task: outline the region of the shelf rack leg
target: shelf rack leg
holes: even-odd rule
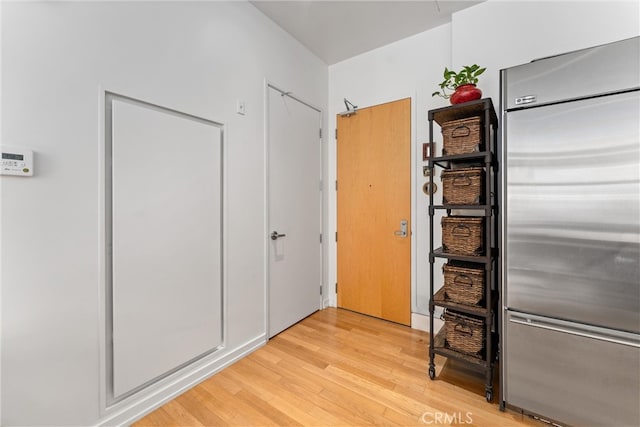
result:
[[[434,316],[435,310],[433,298],[434,294],[434,264],[435,260],[433,255],[434,247],[433,239],[434,227],[434,198],[432,190],[429,193],[429,242],[429,261],[430,265],[429,284],[430,289],[429,308],[430,335],[429,346],[429,368],[428,372],[430,380],[434,380],[436,375],[434,359],[435,355],[434,350]],[[428,164],[430,173],[429,176],[430,189],[433,189],[434,167],[434,163],[430,158]],[[433,121],[429,119],[429,141],[433,143]],[[430,157],[434,157],[435,155],[431,149],[430,153]]]
[[[491,363],[486,372],[485,393],[485,395],[487,402],[491,402],[493,399],[493,385],[494,367],[493,363]]]

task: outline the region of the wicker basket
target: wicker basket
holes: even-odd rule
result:
[[[449,216],[442,218],[441,222],[442,230],[442,241],[443,251],[451,254],[468,255],[483,255],[483,218],[479,217],[467,217]]]
[[[456,205],[478,205],[484,202],[483,192],[484,184],[484,169],[480,167],[467,168],[448,170],[444,170],[441,175],[441,179],[443,184],[443,204]]]
[[[443,315],[445,323],[445,346],[453,350],[463,353],[479,357],[484,348],[485,339],[484,341],[483,320],[459,313],[447,310]]]
[[[484,297],[484,269],[480,268],[474,268],[467,264],[450,262],[443,266],[445,299],[457,303],[473,306],[478,306]]]
[[[455,120],[443,123],[441,127],[443,138],[443,155],[453,155],[471,153],[482,151],[483,145],[481,135],[481,121],[480,117],[472,117],[463,119]]]

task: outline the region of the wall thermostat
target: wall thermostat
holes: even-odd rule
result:
[[[33,176],[33,151],[21,148],[0,147],[1,154],[0,159],[0,175],[31,176]]]

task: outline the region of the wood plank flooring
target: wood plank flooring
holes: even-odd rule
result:
[[[500,412],[497,404],[487,403],[484,396],[484,381],[482,375],[444,358],[436,357],[436,381],[428,379],[428,334],[399,325],[340,309],[330,308],[316,313],[278,335],[261,348],[161,407],[135,423],[135,427],[156,426],[345,426],[383,425],[418,426],[423,425],[538,426],[542,424],[512,411]]]

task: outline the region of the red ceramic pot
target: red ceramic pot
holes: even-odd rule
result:
[[[482,98],[482,91],[477,88],[475,84],[465,84],[457,87],[454,93],[451,95],[450,100],[451,104],[458,104],[475,100]]]

